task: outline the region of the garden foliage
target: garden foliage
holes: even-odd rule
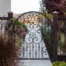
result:
[[[41,13],[39,17],[42,18],[46,18],[44,15],[46,15],[49,19],[53,18],[53,15],[50,13],[48,13],[47,10],[44,14],[43,16]]]
[[[50,0],[46,0],[42,2],[44,3],[42,5],[46,5],[46,9],[49,13],[52,13],[54,11],[58,11],[59,12],[59,16],[66,16],[65,12],[66,14],[66,1],[64,0],[60,0],[60,2],[58,3],[54,1]],[[45,6],[44,6],[44,7],[45,7]]]
[[[60,40],[58,40],[58,47],[62,49],[63,50],[64,50],[65,40],[65,38],[64,33],[60,32]]]
[[[5,38],[1,38],[3,36],[0,36],[0,62],[0,66],[13,66],[11,65],[17,66],[17,63],[15,62],[15,58],[19,56],[18,55],[14,53],[17,52],[19,48],[15,46],[14,48],[14,39],[12,38],[13,39],[8,39],[8,40]],[[15,48],[16,48],[16,49],[15,50]]]
[[[15,24],[15,26],[18,25],[22,26],[25,30],[27,33],[28,29],[24,24],[23,24],[19,21],[17,20]],[[13,21],[13,26],[16,19],[14,16]],[[8,20],[6,23],[6,27],[8,27]]]
[[[48,43],[51,44],[51,40],[53,39],[53,35],[52,34],[53,34],[53,27],[51,32],[51,26],[49,26],[46,24],[45,25],[41,27],[41,33],[42,33],[44,39],[48,40]],[[57,40],[57,47],[60,48],[63,50],[64,49],[64,44],[65,44],[65,36],[64,36],[64,33],[60,32],[60,40]],[[57,36],[58,36],[58,32],[57,32]],[[52,32],[52,34],[51,33]],[[51,36],[52,35],[52,37]],[[51,39],[52,38],[52,39]]]
[[[51,26],[48,26],[46,23],[45,25],[41,27],[41,32],[44,36],[42,37],[45,38],[48,40],[50,41],[48,41],[51,45]]]
[[[15,60],[18,56],[19,57],[18,53],[20,49],[15,43],[17,42],[18,44],[18,41],[21,41],[15,37],[13,37],[17,35],[17,37],[22,38],[24,37],[22,36],[24,36],[28,33],[26,33],[24,28],[22,26],[18,25],[16,26],[20,27],[18,31],[17,29],[16,35],[12,30],[12,26],[11,24],[10,28],[7,26],[4,28],[8,29],[4,31],[6,32],[2,35],[1,33],[0,36],[0,66],[18,66],[18,61],[15,62]],[[8,26],[9,24],[10,23],[12,22],[10,21],[14,19],[12,19],[8,21]],[[4,20],[1,20],[1,24],[2,22]]]
[[[66,63],[63,61],[57,61],[53,63],[52,66],[66,66]]]
[[[42,38],[44,39],[44,42],[48,51],[48,52],[50,59],[52,59],[51,48],[51,43],[52,45],[51,41],[52,42],[51,30],[52,32],[51,27],[52,26],[48,26],[46,23],[45,25],[41,27]]]

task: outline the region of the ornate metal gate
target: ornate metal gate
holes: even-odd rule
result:
[[[43,37],[41,28],[46,25],[48,24],[48,20],[49,22],[50,27],[51,25],[51,20],[45,15],[41,13],[33,11],[29,12],[24,13],[17,18],[14,24],[13,31],[16,32],[15,25],[15,24],[19,18],[23,24],[27,26],[28,30],[26,37],[25,35],[25,40],[23,42],[22,47],[23,45],[23,50],[24,50],[22,54],[21,52],[22,48],[19,53],[20,53],[19,59],[27,59],[34,60],[32,59],[37,60],[42,59],[40,60],[44,59],[42,60],[46,59],[50,59],[49,56],[47,49],[45,45],[46,45],[44,42],[44,35]],[[46,33],[46,29],[44,29],[45,31]],[[49,30],[49,27],[48,28]],[[49,33],[49,32],[48,31],[48,33]],[[51,52],[51,49],[50,50]]]

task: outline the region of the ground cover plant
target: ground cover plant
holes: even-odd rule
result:
[[[52,63],[52,66],[66,66],[66,63],[63,61],[54,61],[56,62]]]

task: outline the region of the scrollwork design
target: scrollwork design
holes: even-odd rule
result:
[[[43,48],[42,46],[42,57],[45,58],[49,58],[48,53],[45,45]]]
[[[25,39],[26,43],[32,43],[39,44],[41,41],[41,37],[36,31],[32,32],[32,30],[30,33],[26,35],[26,38],[28,39]]]

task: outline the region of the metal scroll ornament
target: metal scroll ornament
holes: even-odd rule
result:
[[[41,41],[41,34],[40,30],[39,30],[41,25],[40,24],[38,18],[39,18],[39,14],[37,13],[29,13],[25,20],[28,20],[28,23],[26,25],[28,28],[28,33],[25,38],[27,38],[25,40],[27,44],[32,44],[30,43],[39,44]]]

